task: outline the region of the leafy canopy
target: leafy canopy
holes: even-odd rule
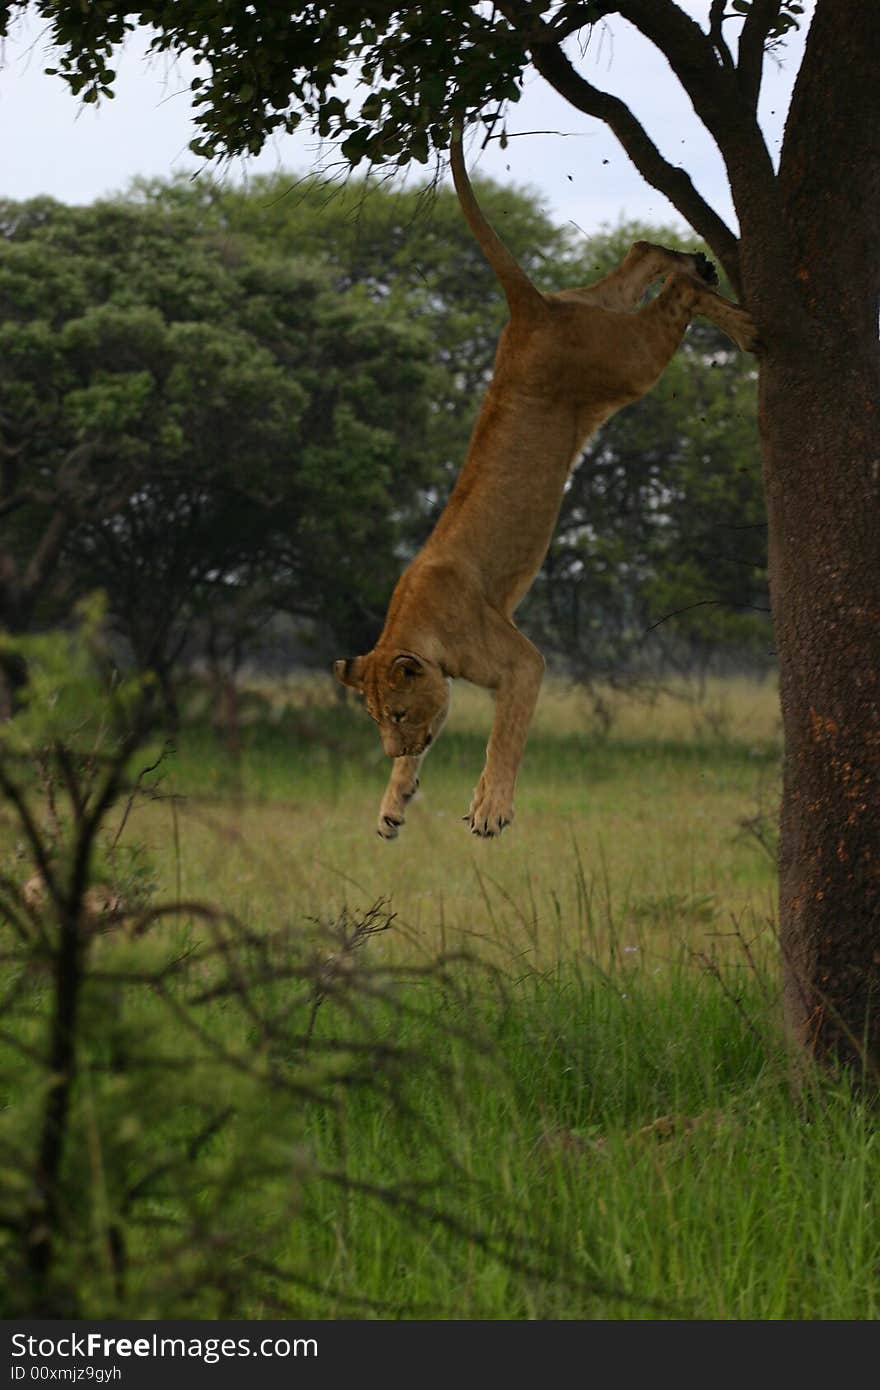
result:
[[[0,620],[13,631],[63,613],[77,591],[102,586],[143,664],[158,662],[179,618],[211,607],[232,591],[300,613],[332,612],[341,624],[352,603],[350,566],[360,561],[362,602],[380,608],[399,540],[397,513],[425,481],[422,425],[428,409],[428,350],[420,329],[357,291],[339,295],[322,266],[230,234],[218,216],[199,207],[200,193],[188,202],[127,200],[71,209],[47,201],[0,205],[0,508],[5,517],[0,548]],[[47,554],[47,537],[53,538],[53,565],[34,566],[34,557]]]
[[[245,3],[239,0],[163,0],[129,7],[100,0],[84,6],[79,0],[39,0],[35,8],[47,20],[58,55],[54,69],[86,103],[113,94],[115,51],[138,25],[151,27],[153,51],[190,56],[199,69],[191,83],[199,132],[190,147],[205,158],[257,153],[273,133],[293,132],[304,119],[325,137],[341,141],[343,155],[354,166],[361,160],[426,163],[431,149],[445,149],[452,117],[473,112],[489,116],[518,98],[534,44],[558,43],[619,9],[611,0],[511,0],[495,5],[459,0],[428,4],[401,4],[388,0],[321,4]],[[778,41],[796,21],[803,8],[796,0],[783,0],[768,21],[768,41]],[[0,37],[6,34],[14,15],[27,0],[7,0],[0,4]],[[753,0],[731,0],[731,17],[748,15]]]

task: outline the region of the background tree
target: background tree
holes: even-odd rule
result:
[[[358,291],[409,323],[421,326],[432,349],[431,402],[423,444],[429,464],[430,487],[424,491],[422,519],[414,517],[407,539],[412,551],[425,539],[445,501],[463,459],[505,317],[492,274],[463,221],[453,190],[426,184],[406,189],[367,178],[350,178],[343,184],[319,178],[298,180],[292,192],[289,174],[254,179],[246,190],[222,187],[215,191],[214,208],[229,227],[280,253],[305,256],[324,265],[339,293]],[[525,266],[536,275],[575,282],[577,259],[569,232],[553,224],[532,192],[476,181],[481,201]]]
[[[396,572],[423,540],[458,473],[503,318],[490,271],[463,223],[452,190],[404,189],[352,179],[344,189],[307,179],[287,198],[288,175],[242,190],[205,181],[140,184],[126,198],[77,210],[50,203],[8,205],[0,271],[8,352],[0,369],[6,447],[15,459],[15,486],[8,467],[2,545],[20,572],[40,569],[27,605],[7,603],[7,629],[17,631],[64,616],[83,591],[101,587],[138,666],[156,672],[173,709],[176,664],[198,652],[219,673],[265,645],[261,629],[278,612],[316,623],[329,640],[355,649],[373,644]],[[694,608],[702,599],[737,603],[752,571],[725,564],[723,527],[743,517],[742,477],[750,507],[759,509],[752,435],[719,427],[739,386],[751,405],[752,369],[706,328],[689,339],[687,370],[676,367],[661,388],[602,435],[571,484],[547,574],[523,616],[537,640],[582,678],[656,666],[674,650],[690,664],[723,646],[741,660],[750,645],[769,645],[739,608]],[[586,241],[552,225],[531,195],[483,184],[480,193],[525,263],[554,283],[579,283],[617,260],[628,237],[674,238],[669,230],[627,228]],[[645,640],[646,627],[677,607],[675,641]],[[35,561],[58,518],[62,526],[51,564]],[[715,510],[698,501],[710,489]]]
[[[339,297],[319,267],[269,256],[199,217],[196,209],[118,202],[71,210],[42,200],[38,205],[7,206],[0,252],[0,414],[3,454],[2,618],[13,633],[68,610],[80,591],[100,586],[109,594],[112,617],[142,667],[156,671],[171,698],[170,670],[196,619],[233,598],[255,619],[274,609],[326,619],[347,637],[378,621],[398,543],[397,516],[427,479],[422,452],[428,366],[420,332],[358,292]]]

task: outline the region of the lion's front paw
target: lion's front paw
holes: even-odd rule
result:
[[[514,816],[512,797],[495,791],[491,786],[485,785],[481,778],[474,795],[467,818],[472,833],[482,837],[491,837],[500,835],[505,826],[510,824]]]
[[[384,796],[380,805],[377,827],[377,832],[382,839],[389,840],[396,838],[405,820],[405,807],[415,794],[420,782],[416,777],[412,782],[402,788],[398,785],[393,791],[389,789]]]
[[[386,792],[381,801],[377,824],[377,832],[380,837],[386,840],[392,840],[398,836],[399,831],[405,820],[405,801],[400,797],[390,792]]]
[[[382,838],[386,840],[392,840],[398,836],[400,828],[404,823],[404,818],[402,814],[399,817],[392,814],[384,814],[380,808],[380,812],[377,823],[377,834]]]

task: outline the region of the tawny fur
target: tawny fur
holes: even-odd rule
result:
[[[484,766],[466,817],[473,834],[495,836],[512,820],[515,783],[544,669],[541,653],[514,626],[513,615],[543,563],[559,513],[565,481],[590,435],[619,408],[642,397],[660,378],[695,312],[706,316],[744,350],[753,350],[757,336],[748,314],[707,287],[716,274],[704,257],[676,252],[642,241],[635,243],[619,267],[591,287],[544,293],[534,286],[483,217],[467,178],[459,134],[450,150],[453,178],[464,216],[507,296],[511,319],[500,336],[494,368],[460,476],[430,538],[397,582],[379,641],[368,655],[334,663],[337,679],[361,692],[394,766],[379,810],[378,833],[387,840],[396,837],[418,783],[420,763],[447,718],[450,680],[460,677],[496,692],[495,715]],[[665,282],[655,300],[638,307],[648,285],[662,277]]]

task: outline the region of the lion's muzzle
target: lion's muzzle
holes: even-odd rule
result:
[[[433,736],[429,733],[418,736],[403,737],[395,730],[381,729],[381,735],[384,752],[390,757],[395,758],[406,756],[413,757],[421,756],[433,741]]]

